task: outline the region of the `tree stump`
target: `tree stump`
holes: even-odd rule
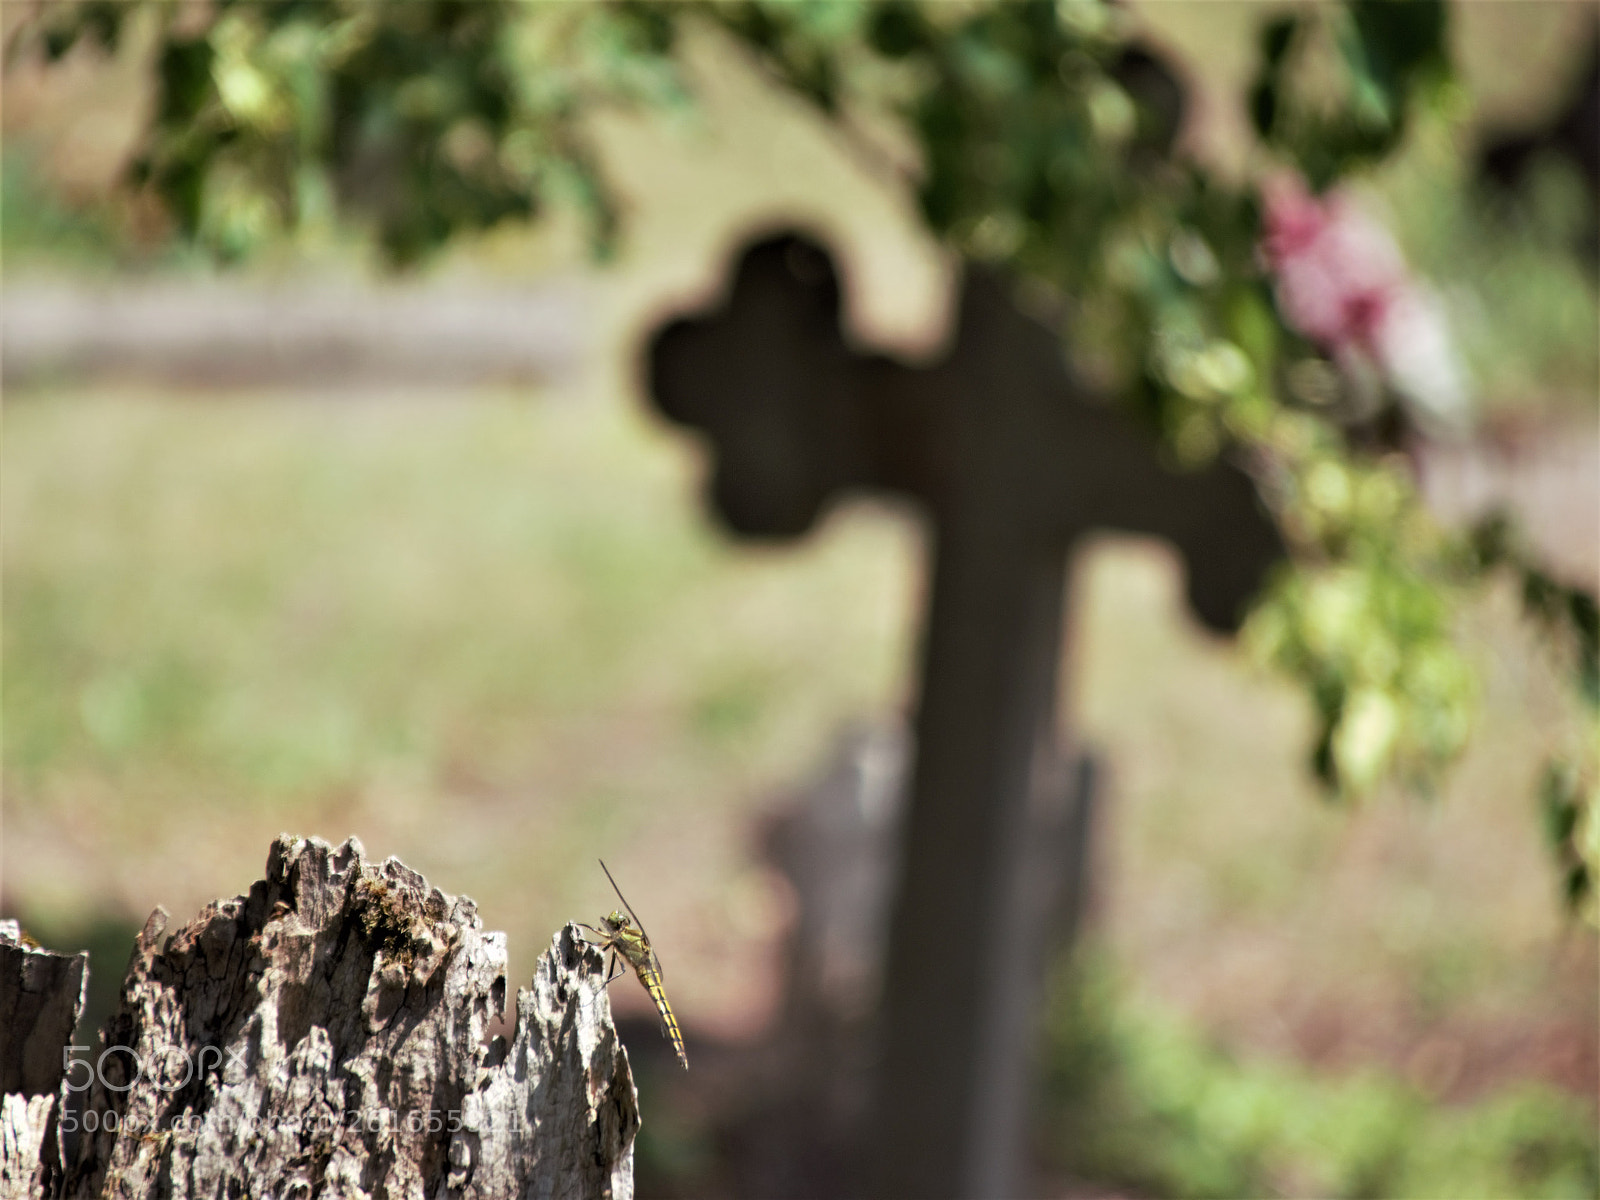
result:
[[[137,939],[119,1007],[94,1048],[59,1046],[52,1053],[59,1077],[63,1051],[72,1064],[53,1096],[61,1127],[18,1121],[28,1137],[6,1138],[0,1176],[8,1184],[28,1168],[29,1137],[63,1162],[63,1195],[115,1197],[571,1197],[632,1197],[632,1144],[640,1120],[629,1061],[611,1022],[600,957],[567,925],[536,964],[532,987],[518,992],[515,1037],[487,1037],[505,999],[505,935],[483,930],[472,900],[445,895],[395,858],[373,866],[353,838],[340,847],[283,835],[271,847],[265,876],[246,895],[213,904],[176,933],[166,934],[167,914],[158,908]]]
[[[63,1077],[62,1048],[68,1044],[82,1009],[87,973],[87,954],[61,955],[30,944],[15,921],[0,922],[0,1197],[46,1195],[60,1187],[61,1163],[57,1140]]]

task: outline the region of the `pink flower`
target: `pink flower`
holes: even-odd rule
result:
[[[1324,349],[1349,375],[1359,378],[1374,366],[1423,423],[1459,425],[1465,415],[1465,388],[1442,309],[1435,296],[1414,281],[1390,233],[1339,193],[1320,199],[1311,195],[1297,177],[1280,177],[1263,188],[1265,232],[1260,250],[1274,281],[1279,310],[1288,324]]]

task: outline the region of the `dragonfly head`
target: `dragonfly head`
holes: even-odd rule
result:
[[[606,931],[613,934],[625,931],[632,931],[632,922],[626,914],[614,911],[602,920],[606,927]]]

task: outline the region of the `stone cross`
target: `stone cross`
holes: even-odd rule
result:
[[[842,336],[840,283],[828,253],[800,235],[764,239],[742,253],[725,304],[661,328],[649,348],[649,387],[662,414],[704,433],[714,453],[709,496],[720,517],[739,535],[769,539],[798,537],[832,503],[853,490],[889,492],[917,500],[933,523],[930,603],[922,623],[914,766],[885,975],[878,1102],[872,1125],[873,1195],[987,1197],[1016,1194],[1025,1147],[1026,1101],[1049,916],[1046,901],[1082,852],[1050,841],[1048,829],[1082,825],[1057,819],[1067,790],[1058,743],[1056,696],[1068,551],[1090,529],[1114,529],[1162,536],[1186,556],[1188,601],[1207,626],[1228,631],[1282,547],[1247,475],[1224,460],[1191,474],[1166,469],[1154,443],[1069,374],[1058,335],[1019,311],[1002,279],[980,268],[967,270],[954,345],[943,362],[922,370],[854,350]]]

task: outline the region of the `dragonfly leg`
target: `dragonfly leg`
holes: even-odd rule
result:
[[[581,922],[574,922],[574,924],[596,935],[596,940],[592,942],[584,939],[584,943],[587,947],[597,949],[604,955],[610,953],[610,964],[614,967],[617,961],[618,955],[609,937],[600,930]],[[608,985],[620,972],[613,971],[609,974],[602,986]]]
[[[605,981],[606,985],[626,972],[625,967],[620,961],[620,957],[613,949],[610,963],[611,969]]]
[[[591,940],[585,937],[580,939],[586,946],[600,950],[603,954],[612,949],[611,939],[606,933],[594,927],[581,922],[572,923],[596,936]]]

